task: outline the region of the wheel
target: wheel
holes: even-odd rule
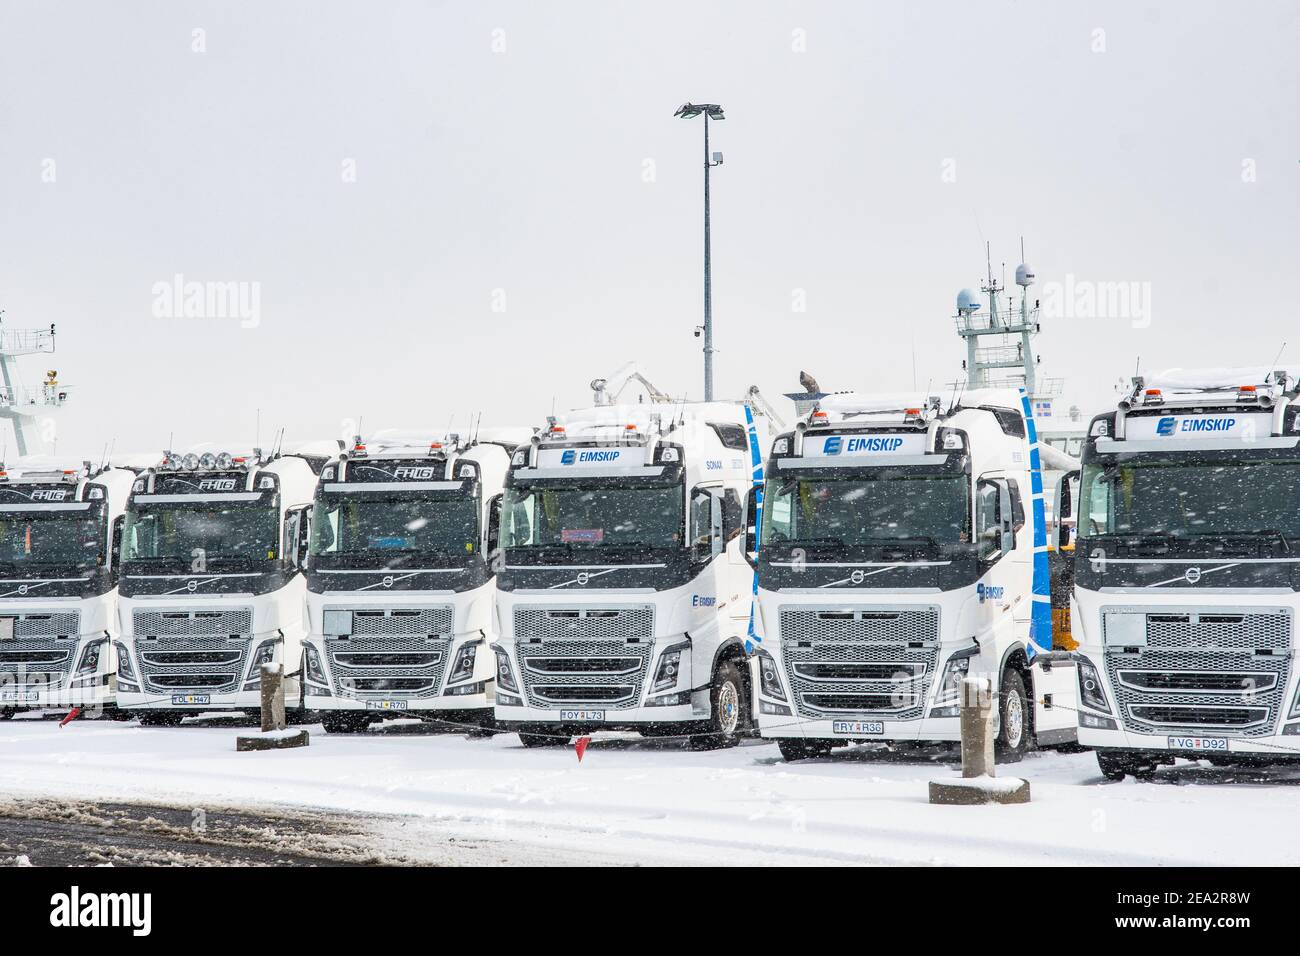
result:
[[[1023,679],[1019,672],[1009,667],[1004,671],[995,714],[995,753],[997,762],[1012,763],[1020,761],[1028,748],[1030,736],[1031,711]]]
[[[185,716],[184,712],[176,711],[153,710],[137,711],[134,715],[138,717],[142,726],[179,726]]]
[[[816,757],[823,757],[830,754],[832,747],[831,741],[815,740],[807,740],[795,738],[782,738],[777,741],[783,760],[791,762]]]
[[[704,724],[701,732],[692,735],[689,739],[689,745],[692,750],[709,750],[732,746],[738,743],[747,707],[745,699],[744,682],[738,667],[732,661],[724,661],[717,667],[710,690],[711,718]]]
[[[519,732],[518,737],[525,748],[551,747],[566,746],[571,738],[559,735]]]
[[[361,711],[339,710],[330,710],[322,713],[322,722],[325,732],[333,734],[360,733],[366,730],[370,722],[368,713]]]
[[[16,712],[16,708],[10,707],[0,707],[0,720],[8,720],[12,718]]]
[[[1142,779],[1149,777],[1155,772],[1156,764],[1154,760],[1136,754],[1103,750],[1098,750],[1096,754],[1100,770],[1104,777],[1111,780],[1121,780],[1128,774]]]

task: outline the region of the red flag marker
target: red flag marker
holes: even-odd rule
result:
[[[581,762],[586,749],[592,739],[588,736],[584,736],[576,739],[575,744],[575,749],[579,762]]]
[[[74,707],[66,717],[60,721],[59,726],[62,727],[79,716],[81,712],[80,707]]]

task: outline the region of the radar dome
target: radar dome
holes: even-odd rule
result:
[[[1023,287],[1027,287],[1035,282],[1035,275],[1032,267],[1025,263],[1021,263],[1016,269],[1015,278],[1015,283]]]
[[[959,313],[971,313],[979,310],[980,304],[976,295],[971,289],[967,288],[962,290],[958,293],[957,300],[957,309]]]

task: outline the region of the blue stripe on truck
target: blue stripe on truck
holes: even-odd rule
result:
[[[756,528],[761,527],[762,503],[764,475],[762,451],[759,446],[753,412],[749,404],[743,405],[747,428],[747,440],[750,454],[752,481],[759,489],[756,496],[755,521]],[[758,577],[756,569],[752,577],[751,602],[747,634],[745,645],[747,653],[752,653],[754,644],[761,643],[762,638],[755,632],[754,619],[758,590]]]
[[[1021,387],[1019,391],[1029,447],[1033,535],[1032,610],[1027,653],[1031,660],[1037,653],[1051,651],[1053,644],[1050,589],[1050,574],[1039,446],[1030,401],[1025,389]]]

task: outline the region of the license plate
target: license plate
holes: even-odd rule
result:
[[[174,705],[210,705],[210,694],[183,694],[181,695],[172,695],[171,702]]]
[[[1219,738],[1171,736],[1168,739],[1168,747],[1171,749],[1196,751],[1225,752],[1229,751],[1228,738]]]
[[[562,710],[560,713],[560,720],[565,721],[604,721],[605,717],[605,711],[601,710]]]
[[[834,734],[851,735],[878,735],[884,733],[884,726],[882,721],[833,721],[832,730]]]
[[[408,702],[404,700],[384,700],[380,701],[366,701],[366,710],[404,711],[408,709]]]
[[[13,640],[14,636],[14,625],[15,619],[12,617],[0,617],[0,640]]]
[[[29,692],[5,691],[0,693],[0,701],[7,702],[14,702],[27,703],[39,701],[39,692]]]

